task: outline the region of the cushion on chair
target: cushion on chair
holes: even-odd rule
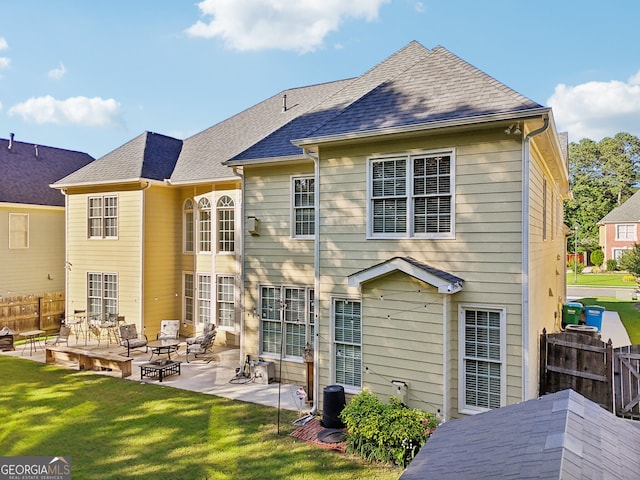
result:
[[[157,335],[157,339],[179,339],[179,320],[161,320],[161,326],[160,331]]]

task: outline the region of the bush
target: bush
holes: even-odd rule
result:
[[[579,261],[575,259],[577,258],[571,258],[568,263],[568,267],[571,271],[575,272],[577,267],[577,273],[580,274],[584,269],[584,265]]]
[[[437,427],[437,421],[435,415],[418,409],[410,409],[403,405],[397,397],[391,397],[389,405],[384,405],[372,392],[364,391],[354,397],[343,410],[340,416],[347,428],[347,448],[350,453],[355,453],[368,460],[394,464],[403,467],[407,466],[427,440],[433,428]]]
[[[597,267],[599,267],[603,264],[604,260],[604,253],[601,249],[597,249],[593,251],[592,251],[590,255],[590,259],[591,263]]]
[[[619,263],[620,263],[620,267],[636,277],[640,277],[640,245],[636,244],[633,249],[625,251],[621,257]]]
[[[618,264],[616,260],[614,259],[610,259],[606,261],[607,271],[613,271],[617,270],[618,266]]]

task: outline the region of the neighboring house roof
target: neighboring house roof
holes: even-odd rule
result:
[[[57,206],[64,206],[64,197],[60,192],[50,188],[50,184],[78,169],[93,162],[94,158],[85,153],[29,143],[6,139],[0,139],[0,202],[36,205]]]
[[[83,168],[72,173],[54,184],[55,188],[63,188],[67,186],[139,181],[143,179],[162,181],[170,177],[173,171],[182,147],[183,141],[171,137],[151,132],[144,133]]]
[[[410,257],[394,257],[386,261],[355,273],[348,277],[348,282],[350,286],[359,286],[364,283],[394,272],[399,271],[418,279],[437,288],[440,293],[451,294],[456,293],[462,289],[463,279],[447,272],[438,269],[416,260]]]
[[[640,469],[640,457],[636,451],[640,440],[640,429],[636,423],[619,418],[572,390],[565,390],[560,392],[445,423],[440,425],[402,475],[400,480],[437,479],[519,479],[523,478],[568,479],[593,478],[624,479],[634,477]]]
[[[601,219],[597,224],[614,223],[622,223],[626,222],[633,223],[640,223],[640,190],[639,190],[622,204],[615,208]]]

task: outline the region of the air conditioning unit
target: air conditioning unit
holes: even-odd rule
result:
[[[255,383],[267,385],[275,381],[275,365],[273,362],[259,361],[253,364],[251,368],[251,372]]]

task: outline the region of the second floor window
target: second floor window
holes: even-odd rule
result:
[[[29,247],[29,215],[27,214],[9,213],[9,249],[24,249]]]
[[[369,235],[373,237],[388,238],[394,237],[399,238],[415,237],[426,238],[452,238],[454,231],[454,163],[453,152],[439,152],[435,154],[407,155],[372,159],[369,166]]]
[[[315,233],[315,182],[313,177],[300,177],[298,178],[293,178],[292,193],[292,236],[298,238],[313,237]]]
[[[184,252],[194,252],[194,204],[192,199],[187,199],[184,204],[183,212],[184,214],[183,220],[184,240]]]
[[[218,240],[218,252],[234,252],[235,246],[235,239],[234,202],[232,198],[226,195],[220,198],[217,203]]]
[[[198,205],[198,248],[200,252],[211,252],[211,203],[208,198],[204,197],[199,200]]]
[[[88,232],[89,238],[117,238],[118,234],[118,199],[116,195],[106,195],[104,196],[92,196],[88,198]]]
[[[636,230],[637,228],[635,224],[616,224],[616,240],[621,241],[637,241]]]

